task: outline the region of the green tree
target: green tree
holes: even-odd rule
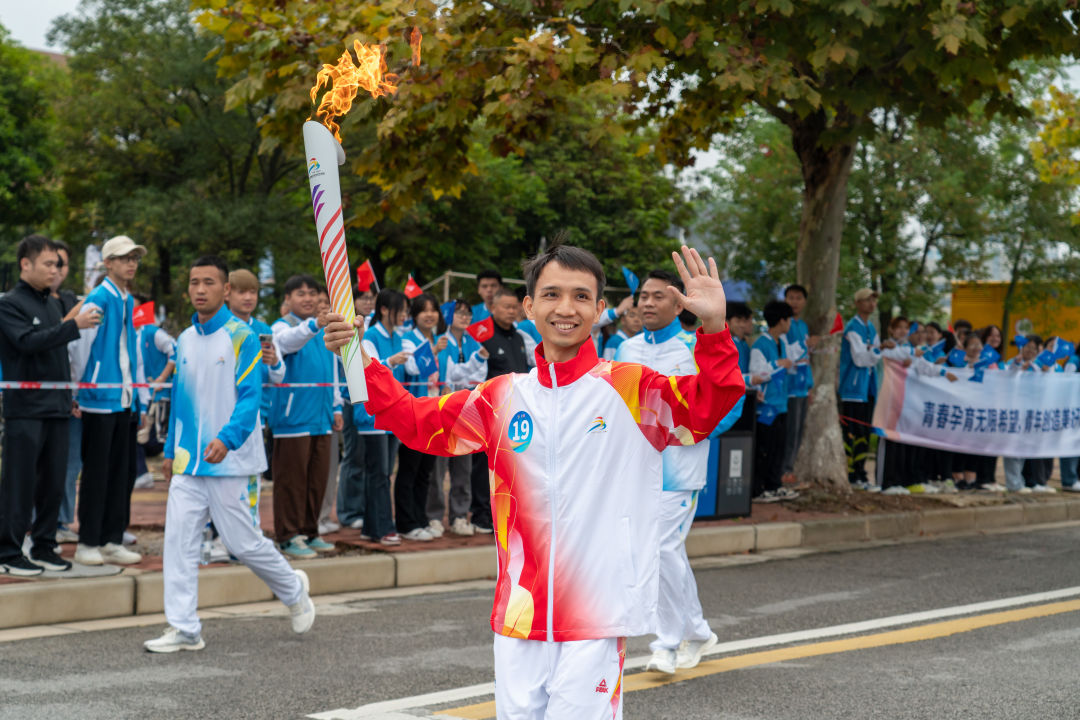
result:
[[[226,84],[205,57],[220,41],[197,31],[185,0],[96,0],[82,3],[80,13],[57,19],[49,38],[67,49],[71,91],[61,110],[65,143],[63,185],[68,204],[65,235],[77,246],[127,233],[150,249],[135,283],[173,311],[187,311],[182,297],[188,264],[199,254],[210,252],[222,255],[232,266],[254,268],[270,256],[286,267],[318,271],[318,258],[308,251],[312,230],[295,208],[306,203],[307,187],[300,160],[273,148],[261,153],[257,117],[272,111],[273,98],[225,111]]]
[[[9,38],[8,32],[0,25],[0,249],[0,264],[12,263],[15,258],[14,250],[20,237],[33,231],[42,231],[48,226],[57,201],[54,172],[57,154],[56,121],[52,108],[52,96],[63,81],[63,75],[54,64],[39,54],[22,48]],[[17,272],[1,280],[7,285],[17,277]]]
[[[1031,150],[1036,168],[1045,182],[1080,188],[1080,100],[1080,96],[1051,85],[1048,98],[1041,98],[1034,104],[1042,122],[1037,138],[1031,142]],[[1077,202],[1078,193],[1075,189],[1071,195],[1074,223],[1080,224],[1080,202]]]
[[[244,75],[231,90],[236,101],[276,94],[280,110],[302,111],[316,63],[337,57],[343,41],[354,38],[391,44],[394,57],[408,57],[403,40],[414,25],[425,32],[425,64],[406,72],[402,89],[392,102],[364,101],[357,117],[378,119],[377,142],[362,149],[355,168],[380,186],[395,209],[429,191],[457,190],[468,166],[466,140],[481,119],[496,151],[518,151],[521,143],[546,136],[565,114],[568,101],[580,93],[622,101],[624,113],[660,128],[655,151],[663,163],[688,164],[691,148],[703,149],[751,104],[760,107],[789,127],[803,182],[796,274],[811,289],[806,314],[812,332],[822,333],[832,322],[849,178],[858,138],[876,133],[875,112],[895,109],[916,122],[937,125],[983,98],[987,112],[1013,116],[1024,113],[1013,94],[1018,59],[1052,57],[1076,52],[1079,11],[1072,0],[1000,0],[976,3],[953,0],[806,0],[715,1],[657,0],[461,1],[443,9],[428,0],[388,0],[359,4],[337,0],[313,4],[294,0],[196,0],[203,24],[227,41],[219,65],[226,75]],[[810,409],[799,469],[801,476],[847,490],[833,389],[837,352],[820,352],[813,357],[818,389]],[[265,132],[278,141],[295,142],[298,127],[287,111],[264,119]],[[619,127],[612,116],[596,119],[598,135]]]

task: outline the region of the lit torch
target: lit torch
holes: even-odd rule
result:
[[[323,86],[328,89],[316,112],[323,123],[310,120],[304,123],[303,133],[317,234],[332,310],[351,324],[355,317],[342,207],[338,167],[346,162],[336,119],[347,113],[361,88],[377,98],[397,91],[397,76],[386,71],[385,47],[378,45],[367,46],[355,41],[356,63],[347,48],[336,65],[325,64],[318,74],[315,86],[311,90],[312,103]],[[356,334],[341,351],[347,385],[353,403],[364,402],[368,398],[360,350],[360,337]],[[414,27],[409,36],[413,65],[419,65],[421,33]]]

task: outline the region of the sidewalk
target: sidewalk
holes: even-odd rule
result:
[[[754,554],[789,553],[798,548],[819,548],[886,540],[902,540],[954,533],[975,533],[1080,520],[1080,498],[1071,494],[1025,495],[981,493],[893,496],[859,492],[845,498],[805,489],[801,497],[793,501],[753,506],[750,518],[695,522],[686,544],[689,557],[701,558],[740,554],[752,562]],[[0,628],[65,623],[134,615],[148,615],[162,612],[161,552],[167,485],[159,480],[152,488],[134,491],[132,506],[132,531],[139,537],[135,549],[145,554],[142,562],[134,566],[96,568],[80,576],[51,573],[34,578],[0,577]],[[401,546],[389,547],[359,539],[359,530],[345,529],[324,537],[335,544],[335,552],[292,564],[309,572],[313,595],[489,579],[494,578],[494,535],[460,537],[448,534],[431,542],[404,542]],[[223,606],[271,600],[270,592],[245,566],[213,563],[200,572],[199,607]],[[272,486],[264,488],[260,503],[263,530],[272,533]],[[75,544],[64,544],[62,554],[69,559],[74,555]]]

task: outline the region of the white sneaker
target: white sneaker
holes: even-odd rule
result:
[[[440,538],[444,535],[445,529],[441,521],[439,520],[431,520],[427,529],[429,534],[431,534],[433,538]]]
[[[709,638],[703,641],[689,641],[684,643],[677,653],[677,659],[676,664],[677,668],[684,669],[692,668],[698,665],[703,655],[718,644],[718,637],[715,633],[711,633]]]
[[[403,534],[401,538],[412,541],[429,542],[433,540],[434,538],[430,532],[425,528],[416,528]]]
[[[364,523],[363,518],[358,518],[349,524],[349,527],[353,529],[362,530]]]
[[[218,563],[229,562],[230,558],[230,553],[219,536],[211,542],[209,561],[211,563]]]
[[[127,545],[132,545],[137,542],[137,538],[132,532],[124,531],[122,538],[122,544]]]
[[[203,649],[206,645],[200,635],[193,637],[189,636],[170,626],[161,637],[144,642],[144,647],[147,651],[157,653],[174,653],[182,650],[195,651]]]
[[[1019,494],[1029,494],[1033,493],[1033,488],[1025,486],[1015,491]]]
[[[1003,492],[1007,489],[1005,487],[997,483],[985,483],[979,487],[980,490],[988,492]]]
[[[292,629],[294,633],[301,634],[307,632],[311,627],[316,615],[315,607],[309,593],[309,579],[306,573],[300,569],[294,571],[301,583],[303,590],[301,597],[295,604],[287,606],[290,612]]]
[[[75,554],[73,559],[75,563],[90,566],[99,566],[105,564],[99,548],[78,543]]]
[[[1056,489],[1043,484],[1044,485],[1037,485],[1032,488],[1033,492],[1038,493],[1047,493],[1052,494],[1057,492]]]
[[[1080,493],[1080,482],[1077,482],[1071,485],[1063,486],[1063,491],[1068,492],[1076,493]]]
[[[341,528],[340,524],[329,520],[324,522],[320,522],[318,525],[318,535],[323,535],[339,531]]]
[[[909,495],[912,493],[907,488],[902,486],[896,485],[897,486],[892,486],[882,491],[882,495]]]
[[[154,487],[154,482],[151,473],[147,472],[136,478],[134,485],[134,489],[146,489]]]
[[[100,549],[100,556],[105,563],[127,565],[138,563],[142,560],[141,554],[127,549],[121,545],[113,543],[109,543]]]
[[[467,519],[463,517],[458,517],[453,522],[450,529],[450,532],[456,535],[465,536],[473,536],[475,533],[473,526],[469,523]]]
[[[660,672],[668,674],[674,674],[677,666],[677,650],[661,649],[653,652],[646,666],[646,671],[651,671]]]
[[[68,543],[78,543],[78,534],[66,527],[62,527],[57,529],[56,540],[57,544]],[[1080,492],[1080,486],[1076,489]]]

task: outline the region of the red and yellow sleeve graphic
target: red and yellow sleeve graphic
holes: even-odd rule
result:
[[[365,370],[368,378],[369,398],[365,405],[367,412],[374,416],[376,428],[393,432],[405,445],[417,451],[444,456],[464,455],[487,449],[488,429],[493,419],[492,405],[489,399],[490,386],[499,379],[482,384],[473,390],[463,390],[438,397],[415,397],[406,391],[387,368],[379,363],[373,362]]]
[[[623,399],[645,437],[658,451],[669,445],[690,445],[706,438],[745,392],[745,386],[738,364],[738,353],[727,329],[720,333],[706,334],[699,332],[694,357],[700,371],[696,375],[666,376],[641,365],[632,363],[600,363],[593,372],[608,381]]]

